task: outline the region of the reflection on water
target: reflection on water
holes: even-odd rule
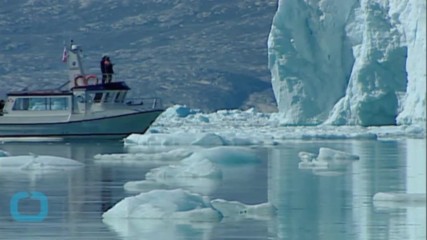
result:
[[[111,238],[106,227],[99,220],[99,213],[119,200],[122,192],[121,187],[110,184],[114,181],[115,170],[94,166],[92,162],[93,155],[99,152],[118,151],[123,148],[121,143],[109,142],[102,143],[76,142],[72,143],[55,142],[51,143],[5,143],[0,147],[14,155],[25,155],[32,153],[39,155],[48,155],[65,157],[85,163],[85,167],[68,171],[46,172],[32,171],[22,172],[16,171],[9,173],[0,172],[0,211],[1,239],[18,239],[29,238],[34,239],[41,238],[64,239],[72,237],[85,236],[85,232],[93,232],[105,239]],[[44,193],[49,199],[49,214],[43,223],[23,223],[15,222],[9,215],[9,201],[14,193],[22,191],[38,191]],[[37,214],[39,210],[39,202],[23,202],[20,206],[20,211],[24,214]]]
[[[216,223],[202,222],[201,223],[195,222],[189,222],[169,221],[158,220],[126,219],[120,219],[114,220],[108,219],[110,220],[103,220],[104,223],[109,226],[111,230],[115,231],[117,235],[124,239],[155,239],[179,239],[195,239],[206,240],[211,239],[211,232]]]
[[[425,163],[426,159],[425,140],[381,141],[352,141],[340,143],[334,142],[314,142],[310,144],[293,144],[290,148],[282,149],[272,149],[269,158],[269,200],[276,204],[279,210],[277,222],[277,235],[279,239],[425,239],[426,223],[425,204],[401,204],[399,208],[390,205],[387,212],[381,211],[373,206],[372,198],[376,192],[425,192]],[[329,147],[349,152],[360,156],[360,160],[353,162],[351,168],[347,168],[345,174],[340,175],[320,176],[308,171],[295,172],[297,161],[293,160],[300,150],[316,149],[320,147]]]
[[[5,143],[0,148],[14,155],[28,154],[51,155],[70,158],[86,164],[84,168],[47,174],[34,172],[18,174],[0,172],[0,239],[145,239],[287,239],[291,240],[306,239],[347,239],[351,240],[374,239],[405,239],[410,240],[425,239],[426,225],[425,204],[374,204],[372,197],[378,192],[393,192],[426,193],[426,157],[425,140],[395,140],[384,141],[351,140],[347,141],[290,141],[284,146],[279,146],[259,150],[265,162],[221,167],[224,176],[218,183],[203,185],[203,181],[189,182],[180,186],[206,193],[212,198],[219,198],[251,204],[261,203],[270,200],[278,209],[277,216],[263,221],[248,219],[238,221],[226,219],[219,223],[204,223],[174,222],[154,220],[122,220],[104,223],[101,218],[102,213],[124,197],[135,194],[124,191],[123,186],[126,182],[143,180],[146,172],[160,165],[158,161],[151,164],[100,164],[93,160],[96,154],[119,153],[128,151],[121,142],[103,142]],[[9,202],[13,194],[22,191],[41,191],[49,197],[49,214],[47,219],[40,223],[24,223],[14,222],[9,213]],[[298,168],[298,152],[317,152],[321,146],[359,155],[360,159],[347,164],[342,168],[315,170]],[[31,201],[20,206],[23,213],[37,213],[39,207]]]

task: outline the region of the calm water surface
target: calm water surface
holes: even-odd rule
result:
[[[146,172],[159,165],[153,163],[137,164],[101,164],[94,161],[94,155],[101,153],[119,153],[127,151],[121,142],[103,141],[99,142],[37,143],[3,143],[0,148],[16,155],[32,153],[43,155],[55,155],[74,159],[87,164],[84,168],[72,171],[52,172],[38,172],[0,171],[0,239],[272,239],[306,240],[319,239],[345,239],[349,240],[370,239],[380,240],[399,239],[411,240],[426,239],[426,213],[425,204],[379,204],[372,201],[373,195],[378,192],[426,192],[426,140],[403,139],[382,141],[353,140],[343,141],[290,141],[281,146],[269,148],[258,148],[263,163],[221,166],[224,179],[200,181],[187,187],[192,190],[212,197],[252,204],[270,201],[278,208],[278,216],[266,219],[225,220],[218,223],[197,223],[145,220],[119,220],[108,224],[102,221],[101,214],[124,197],[134,195],[123,190],[123,184],[129,181],[143,180]],[[42,223],[24,223],[14,221],[9,212],[10,200],[15,192],[36,191],[43,192],[49,199],[49,215]],[[359,155],[361,159],[327,170],[298,169],[298,152],[303,151],[317,153],[320,147],[327,147]],[[20,212],[32,214],[39,211],[39,203],[29,200],[20,205]]]

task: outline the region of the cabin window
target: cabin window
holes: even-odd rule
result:
[[[28,110],[29,108],[29,99],[27,98],[17,98],[16,100],[15,98],[14,104],[12,108],[12,110]]]
[[[28,97],[30,98],[17,98],[12,109],[14,110],[29,111],[38,111],[63,110],[67,110],[69,107],[68,102],[68,98],[66,97],[52,97],[48,98],[36,97],[32,97],[34,98]]]
[[[48,98],[29,98],[29,104],[30,106],[28,110],[33,111],[44,111],[49,109],[48,106],[49,108],[48,102]]]
[[[91,93],[87,96],[89,96],[89,101],[88,101],[89,103],[93,101],[95,103],[100,103],[102,99],[103,95],[103,93]]]
[[[67,110],[69,109],[68,100],[66,97],[56,97],[54,98],[50,98],[49,107],[50,105],[50,110]]]
[[[114,93],[107,92],[105,95],[104,102],[112,102],[114,95]]]
[[[101,102],[102,97],[103,93],[96,93],[94,98],[94,102],[97,103]]]
[[[115,95],[115,100],[113,101],[117,102],[115,103],[120,102],[121,97],[119,96],[121,96],[121,92],[117,92],[116,97]]]
[[[122,91],[123,92],[119,92],[116,94],[115,101],[116,102],[123,102],[126,95],[126,92]]]

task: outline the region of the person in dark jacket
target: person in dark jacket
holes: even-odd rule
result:
[[[102,83],[104,84],[112,82],[112,76],[114,73],[113,69],[113,65],[111,62],[109,57],[104,55],[100,63],[100,66],[102,74]]]

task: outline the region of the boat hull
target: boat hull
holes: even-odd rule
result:
[[[124,137],[132,133],[138,133],[143,134],[163,111],[164,110],[151,110],[120,115],[73,121],[49,123],[18,123],[14,124],[10,123],[0,123],[0,138],[17,137],[61,137],[65,138],[70,137],[116,137],[114,138]]]

